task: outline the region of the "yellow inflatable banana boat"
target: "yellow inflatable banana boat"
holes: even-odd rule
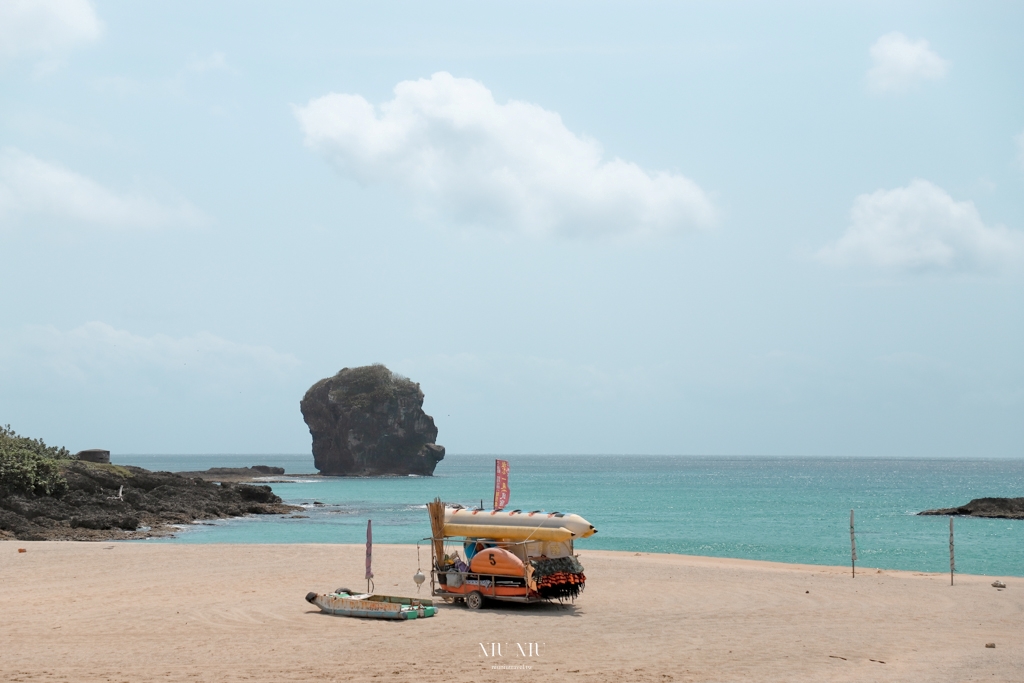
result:
[[[511,510],[471,510],[463,508],[446,507],[445,514],[444,535],[483,538],[497,538],[516,541],[562,541],[588,537],[598,532],[596,528],[579,515],[554,512]]]

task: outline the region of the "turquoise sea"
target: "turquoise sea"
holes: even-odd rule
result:
[[[641,456],[501,456],[510,461],[511,508],[579,513],[598,528],[598,535],[577,542],[577,550],[600,549],[689,554],[827,565],[850,565],[849,510],[856,510],[859,566],[935,572],[949,571],[948,518],[915,516],[919,510],[960,505],[980,496],[1024,497],[1024,459],[916,459]],[[372,519],[376,543],[415,543],[430,533],[424,503],[436,497],[470,506],[491,504],[494,456],[449,455],[439,464],[434,477],[348,478],[309,479],[271,485],[286,502],[304,506],[307,518],[253,517],[192,525],[170,540],[145,542],[210,543],[363,543],[367,519]],[[961,573],[1024,576],[1024,521],[956,518],[956,569]],[[169,471],[196,470],[217,466],[277,465],[292,473],[315,473],[311,455],[115,456],[113,462]]]

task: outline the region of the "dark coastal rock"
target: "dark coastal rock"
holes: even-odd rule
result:
[[[24,540],[106,540],[140,538],[168,535],[174,531],[169,525],[186,524],[201,520],[257,514],[287,514],[300,508],[284,504],[269,487],[240,484],[220,484],[165,472],[152,472],[143,468],[67,460],[60,463],[61,474],[67,482],[67,490],[58,496],[10,493],[0,496],[0,538],[14,538]]]
[[[98,463],[110,463],[110,451],[101,449],[88,449],[76,453],[74,457],[80,460]]]
[[[285,468],[260,465],[255,465],[251,467],[220,467],[199,471],[188,471],[176,472],[179,476],[203,479],[207,481],[218,482],[247,482],[258,478],[266,480],[267,477],[285,475]]]
[[[351,475],[364,476],[416,474],[430,476],[445,453],[444,447],[436,444],[437,430],[432,417],[422,411],[424,396],[418,384],[392,372],[381,364],[340,370],[334,377],[321,380],[311,387],[300,402],[300,409],[312,436],[312,449],[316,468],[324,475]]]
[[[955,508],[928,510],[917,513],[921,515],[965,516],[989,518],[1024,519],[1024,498],[979,498],[971,501],[965,505]]]

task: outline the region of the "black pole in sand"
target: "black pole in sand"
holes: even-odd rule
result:
[[[949,516],[949,529],[950,533],[949,540],[950,562],[950,572],[951,586],[953,586],[953,577],[955,568],[954,547],[954,538],[953,517]]]
[[[851,508],[850,515],[850,529],[851,551],[851,574],[852,578],[855,578],[855,562],[857,558],[855,537],[854,524],[854,510]]]

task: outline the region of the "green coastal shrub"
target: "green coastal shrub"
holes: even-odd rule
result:
[[[58,497],[67,492],[67,482],[61,474],[59,461],[74,459],[66,448],[48,446],[40,439],[32,439],[17,435],[8,424],[0,428],[0,495],[15,493],[53,496]]]

